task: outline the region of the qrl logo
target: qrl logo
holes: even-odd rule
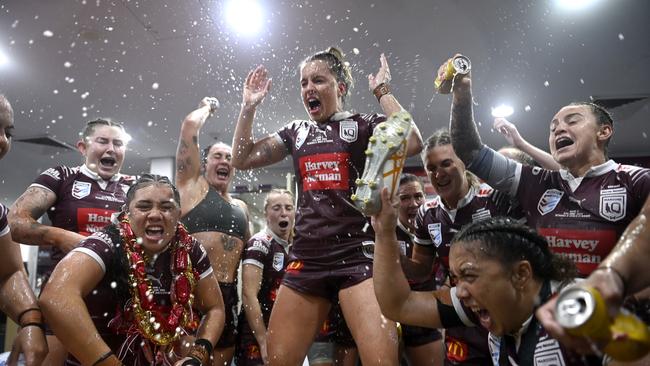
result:
[[[627,196],[625,188],[618,188],[612,189],[601,190],[600,195],[600,203],[599,212],[602,217],[610,221],[617,221],[623,219],[626,214],[626,206]]]

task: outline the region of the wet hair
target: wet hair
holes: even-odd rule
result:
[[[342,97],[343,102],[345,103],[346,99],[354,85],[354,81],[351,74],[351,69],[348,63],[344,62],[344,56],[341,50],[337,47],[331,46],[327,50],[318,52],[306,58],[300,65],[300,70],[304,67],[306,63],[314,61],[325,61],[330,71],[336,78],[337,82],[344,83],[346,90]]]
[[[524,165],[535,167],[540,167],[539,163],[533,159],[530,155],[518,148],[510,145],[507,145],[498,150],[501,154],[506,155],[510,158]],[[508,154],[503,154],[503,150],[507,150]]]
[[[10,103],[4,94],[0,94],[0,119],[5,119],[9,121],[11,123],[13,123],[14,118],[14,114],[13,109]]]
[[[174,184],[170,180],[167,176],[157,175],[156,174],[142,173],[137,179],[134,184],[130,186],[127,192],[126,199],[124,206],[124,212],[128,208],[134,197],[136,192],[140,189],[153,185],[165,185],[169,186],[172,190],[174,198],[176,204],[180,209],[180,196],[179,192]]]
[[[605,125],[609,125],[613,129],[614,122],[611,113],[604,107],[592,102],[579,101],[568,104],[570,106],[584,106],[588,108],[593,115],[594,115],[599,126]],[[604,149],[605,157],[609,156],[608,155],[608,146],[610,142],[612,136],[605,142]]]
[[[274,188],[269,191],[266,196],[264,202],[264,212],[266,212],[266,208],[267,209],[270,202],[270,196],[274,194],[280,195],[281,194],[285,194],[290,196],[292,201],[295,199],[293,194],[291,191],[284,189],[280,189]]]
[[[424,164],[426,170],[426,165],[425,161],[429,151],[438,146],[448,145],[452,146],[451,137],[448,129],[443,128],[436,131],[429,137],[425,140],[423,149],[421,153],[421,158]],[[479,179],[472,173],[467,169],[465,169],[465,176],[470,185],[472,186],[479,187],[480,183]]]
[[[399,186],[413,182],[417,182],[420,186],[422,188],[424,188],[422,183],[418,177],[416,175],[408,173],[404,173],[400,176],[399,185]]]
[[[520,224],[510,218],[496,217],[466,225],[458,232],[452,241],[452,245],[462,242],[467,246],[480,246],[480,252],[486,257],[499,261],[504,267],[509,268],[518,261],[525,260],[531,264],[534,276],[539,279],[559,281],[565,284],[577,277],[577,270],[575,264],[569,260],[551,252],[546,239],[528,226]]]
[[[85,142],[87,138],[93,134],[98,126],[106,126],[117,127],[123,131],[121,132],[125,132],[124,126],[121,123],[106,119],[100,119],[102,118],[94,120],[88,121],[85,127],[80,133],[81,139]]]

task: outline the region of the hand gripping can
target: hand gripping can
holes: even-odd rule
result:
[[[586,337],[595,342],[606,344],[603,351],[615,360],[627,362],[639,359],[650,351],[650,333],[647,326],[637,317],[623,309],[613,320],[609,317],[605,303],[600,293],[592,287],[575,286],[567,288],[560,293],[556,305],[556,320],[570,335]]]
[[[446,67],[444,74],[442,78],[437,74],[436,78],[434,82],[434,86],[436,90],[439,94],[448,94],[451,92],[455,76],[455,75],[460,74],[464,75],[469,73],[471,68],[471,64],[469,59],[465,56],[461,55],[457,55],[448,61]]]

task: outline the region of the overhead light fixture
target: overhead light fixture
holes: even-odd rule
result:
[[[496,107],[492,107],[492,111],[491,113],[494,118],[505,118],[511,116],[514,112],[514,108],[508,105],[502,104]]]
[[[0,49],[0,67],[3,67],[9,65],[10,61],[8,56],[6,55],[2,49]]]
[[[556,5],[561,8],[568,10],[582,10],[587,8],[599,1],[600,0],[555,0]]]
[[[230,0],[226,5],[225,12],[226,20],[230,27],[238,34],[246,37],[256,35],[262,27],[264,19],[262,7],[258,1],[254,0]]]

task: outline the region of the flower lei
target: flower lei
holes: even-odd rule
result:
[[[135,325],[139,334],[155,344],[163,346],[169,344],[177,339],[183,329],[196,329],[197,323],[192,313],[192,305],[194,298],[193,291],[199,279],[198,271],[193,270],[189,255],[193,240],[182,224],[178,224],[175,237],[170,245],[171,253],[171,268],[173,279],[170,295],[172,303],[172,307],[159,305],[154,300],[152,284],[147,278],[145,269],[146,259],[143,246],[137,242],[128,219],[125,214],[120,220],[119,229],[124,242],[124,247],[129,264],[128,281],[132,298],[132,310]]]

